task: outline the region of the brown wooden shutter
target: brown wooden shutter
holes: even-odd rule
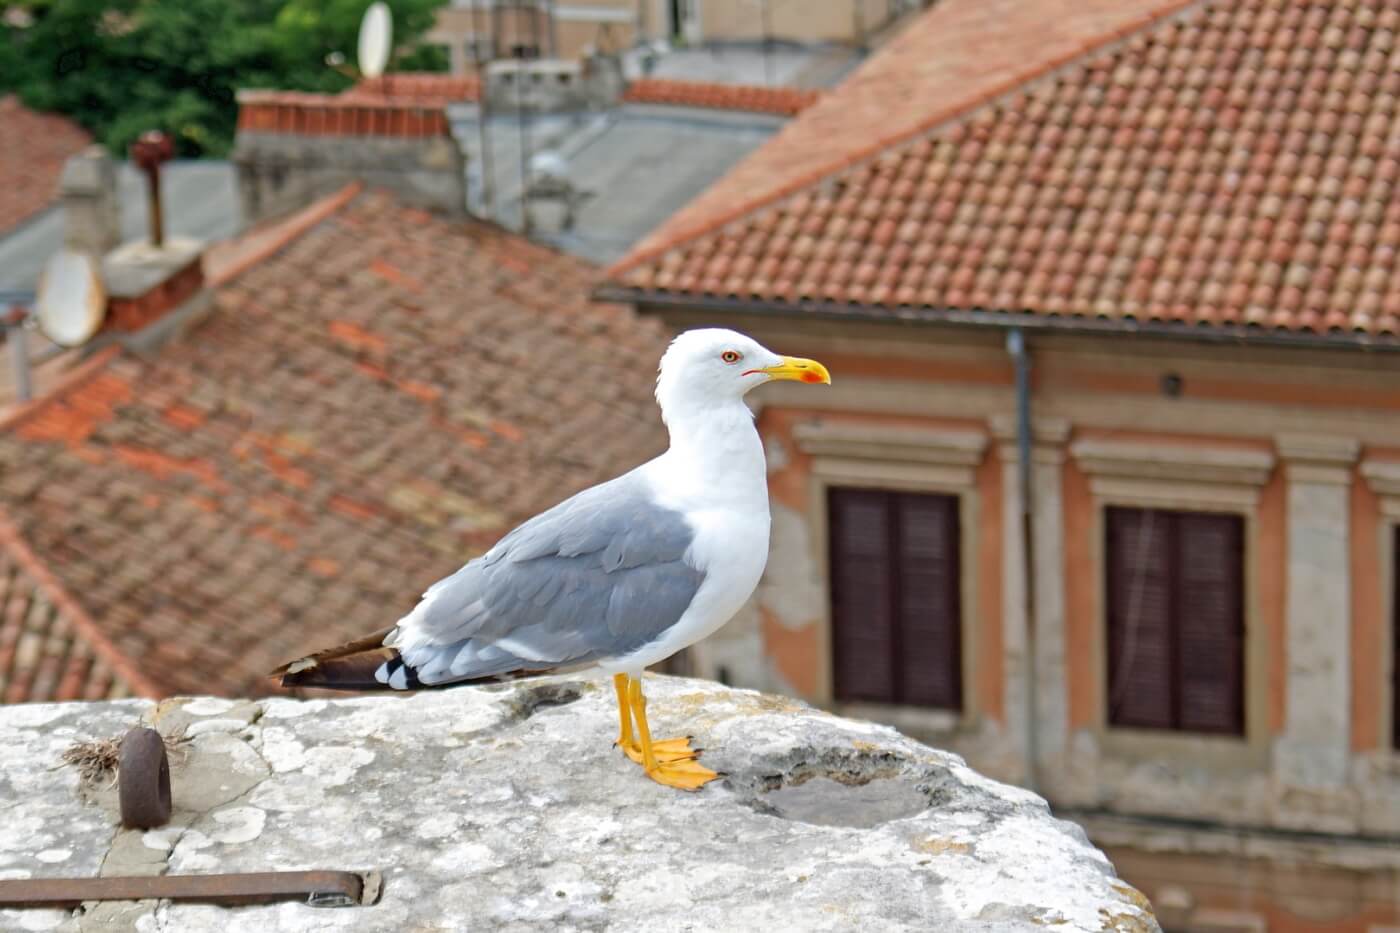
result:
[[[871,490],[831,489],[828,496],[830,570],[833,616],[833,672],[836,698],[850,701],[895,702],[894,654],[893,583],[890,510],[887,493]]]
[[[898,554],[896,663],[900,681],[898,693],[901,702],[956,710],[962,708],[958,501],[954,496],[902,495],[896,497]]]
[[[854,489],[831,489],[828,495],[831,581],[833,609],[833,668],[836,699],[932,706],[956,710],[962,707],[958,505],[956,497]]]
[[[1236,734],[1243,733],[1243,521],[1239,516],[1114,507],[1106,512],[1109,723],[1122,726]]]
[[[1235,515],[1176,514],[1176,583],[1178,675],[1178,728],[1189,731],[1239,734],[1243,732],[1243,688],[1242,519]]]
[[[1169,520],[1157,510],[1107,508],[1107,578],[1108,720],[1113,725],[1153,728],[1171,728],[1173,722],[1171,626]]]

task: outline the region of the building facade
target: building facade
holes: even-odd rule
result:
[[[666,41],[688,44],[759,41],[766,38],[805,43],[831,42],[862,46],[876,33],[919,4],[895,0],[705,0],[456,0],[441,10],[428,41],[448,46],[454,74],[468,73],[474,66],[476,52],[484,59],[508,56],[515,45],[531,46],[542,56],[569,59],[582,58],[589,50],[617,53],[643,42]]]
[[[819,401],[772,386],[757,418],[770,461],[773,526],[769,569],[749,612],[693,652],[696,673],[792,694],[844,713],[891,722],[1003,779],[1034,786],[1064,815],[1082,822],[1126,877],[1156,900],[1182,891],[1196,907],[1195,924],[1234,915],[1243,929],[1377,929],[1396,921],[1396,836],[1400,831],[1400,753],[1396,733],[1397,545],[1400,541],[1400,375],[1395,356],[1268,348],[1239,349],[1127,338],[1036,335],[1029,340],[1032,373],[1029,523],[1019,469],[1015,367],[997,334],[929,326],[777,323],[758,314],[731,322],[772,346],[827,362],[835,384]],[[664,315],[676,328],[716,321],[714,314],[670,309]]]
[[[945,0],[615,266],[600,293],[660,316],[674,329],[719,322],[828,365],[835,385],[820,395],[765,388],[758,423],[768,449],[773,522],[770,567],[748,614],[691,658],[697,672],[789,692],[826,706],[883,720],[962,754],[984,771],[1032,786],[1106,848],[1122,874],[1152,898],[1166,930],[1382,931],[1400,924],[1400,751],[1397,747],[1397,555],[1400,539],[1400,208],[1396,49],[1400,10],[1392,3],[1221,2],[1052,4]]]

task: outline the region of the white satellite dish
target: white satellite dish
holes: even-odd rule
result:
[[[95,261],[87,254],[63,248],[51,257],[41,273],[35,311],[41,329],[48,338],[60,346],[73,347],[83,344],[95,334],[102,324],[106,309],[106,296]]]
[[[373,78],[382,75],[388,62],[392,44],[392,20],[389,8],[382,0],[377,0],[368,7],[363,17],[358,37],[358,66],[362,77]]]

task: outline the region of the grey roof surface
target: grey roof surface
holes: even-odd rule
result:
[[[804,43],[776,40],[766,53],[759,42],[712,42],[702,46],[669,48],[656,59],[649,77],[732,84],[770,85],[803,87],[830,87],[835,85],[863,59],[862,53],[852,47],[838,44]]]
[[[228,237],[240,231],[243,225],[232,162],[209,160],[184,160],[167,163],[162,174],[162,201],[165,208],[166,233],[211,241]],[[63,212],[55,200],[54,206],[0,239],[0,290],[33,290],[45,261],[63,245]],[[143,175],[125,163],[118,172],[121,209],[121,229],[123,241],[142,236],[148,230],[146,184]]]
[[[785,124],[784,117],[670,106],[624,105],[611,111],[576,115],[538,116],[527,121],[526,135],[531,153],[552,150],[566,158],[574,186],[593,195],[579,206],[572,230],[562,228],[563,208],[557,202],[534,201],[530,236],[596,263],[608,263],[621,257],[631,245],[715,181]],[[492,116],[488,121],[491,176],[493,183],[492,211],[483,210],[479,124],[474,104],[451,107],[453,131],[467,152],[469,209],[515,230],[521,229],[521,131],[515,116]]]

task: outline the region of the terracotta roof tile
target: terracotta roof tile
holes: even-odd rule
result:
[[[630,103],[659,104],[766,113],[787,116],[795,116],[816,102],[822,94],[819,90],[793,87],[774,87],[652,78],[643,78],[630,82],[624,94],[623,100]]]
[[[439,73],[425,73],[403,72],[362,79],[353,87],[338,96],[343,99],[364,100],[392,98],[398,101],[410,100],[442,106],[452,102],[480,100],[480,82],[476,75],[455,75]]]
[[[442,221],[378,193],[361,193],[219,287],[212,315],[148,362],[124,355],[0,429],[0,510],[118,649],[164,692],[258,693],[270,688],[259,675],[302,650],[390,623],[434,580],[451,571],[517,521],[579,489],[629,468],[665,445],[650,393],[664,334],[625,308],[581,302],[596,272],[591,267],[482,223]]]
[[[0,550],[0,703],[111,699],[132,695],[134,688],[108,660],[111,653],[94,646],[62,602],[33,577],[10,550]]]
[[[39,113],[26,108],[15,95],[0,96],[0,135],[6,142],[0,149],[0,231],[8,230],[49,205],[57,196],[57,186],[65,161],[91,142],[89,134],[75,123],[60,115]]]
[[[1122,319],[1390,339],[1400,335],[1393,290],[1400,271],[1400,134],[1400,11],[1391,0],[1322,5],[1299,0],[1223,0],[1155,9],[1149,4],[1076,4],[1068,25],[1056,4],[946,0],[613,269],[612,277],[635,294],[690,294],[766,302],[822,302],[887,314],[902,306],[935,310],[1030,312],[1109,322]],[[1023,38],[1044,34],[1034,54]]]

